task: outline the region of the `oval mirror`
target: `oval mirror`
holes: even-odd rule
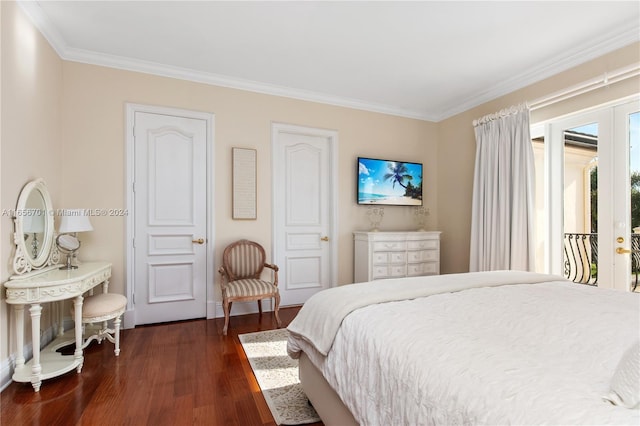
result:
[[[35,269],[40,269],[50,264],[50,258],[53,241],[54,221],[51,199],[43,179],[37,179],[26,184],[19,196],[15,213],[15,233],[14,238],[16,245],[16,255],[14,261],[14,273],[23,274]]]

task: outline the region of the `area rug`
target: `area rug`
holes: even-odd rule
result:
[[[276,423],[280,425],[293,425],[311,423],[320,421],[318,415],[309,403],[300,383],[298,375],[298,361],[288,357],[286,349],[288,332],[285,328],[267,331],[244,334],[238,336],[260,387]]]

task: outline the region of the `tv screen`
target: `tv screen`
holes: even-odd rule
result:
[[[358,204],[422,206],[422,190],[423,168],[422,163],[416,163],[358,157],[358,167],[357,194]]]

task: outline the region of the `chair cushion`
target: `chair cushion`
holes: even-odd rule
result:
[[[123,313],[126,307],[127,301],[126,297],[120,294],[108,293],[103,293],[86,297],[83,302],[82,313],[83,320],[91,318],[97,318],[116,317]]]
[[[278,290],[276,286],[266,281],[258,279],[243,279],[239,280],[233,281],[226,285],[226,294],[228,298],[262,296],[269,297],[277,293]]]
[[[238,279],[247,279],[247,277],[255,276],[260,273],[263,268],[264,262],[264,258],[263,253],[259,250],[257,246],[250,244],[241,244],[232,248],[228,257],[228,263],[227,267],[233,276]]]

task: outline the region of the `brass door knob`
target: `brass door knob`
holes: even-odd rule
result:
[[[640,250],[632,250],[626,249],[622,247],[617,247],[616,249],[616,253],[619,254],[639,253],[640,253]]]
[[[322,242],[323,241],[329,241],[329,237],[327,236],[322,237],[320,238]]]
[[[192,240],[192,243],[196,243],[201,245],[204,244],[205,240],[202,238],[200,238],[196,240]]]

